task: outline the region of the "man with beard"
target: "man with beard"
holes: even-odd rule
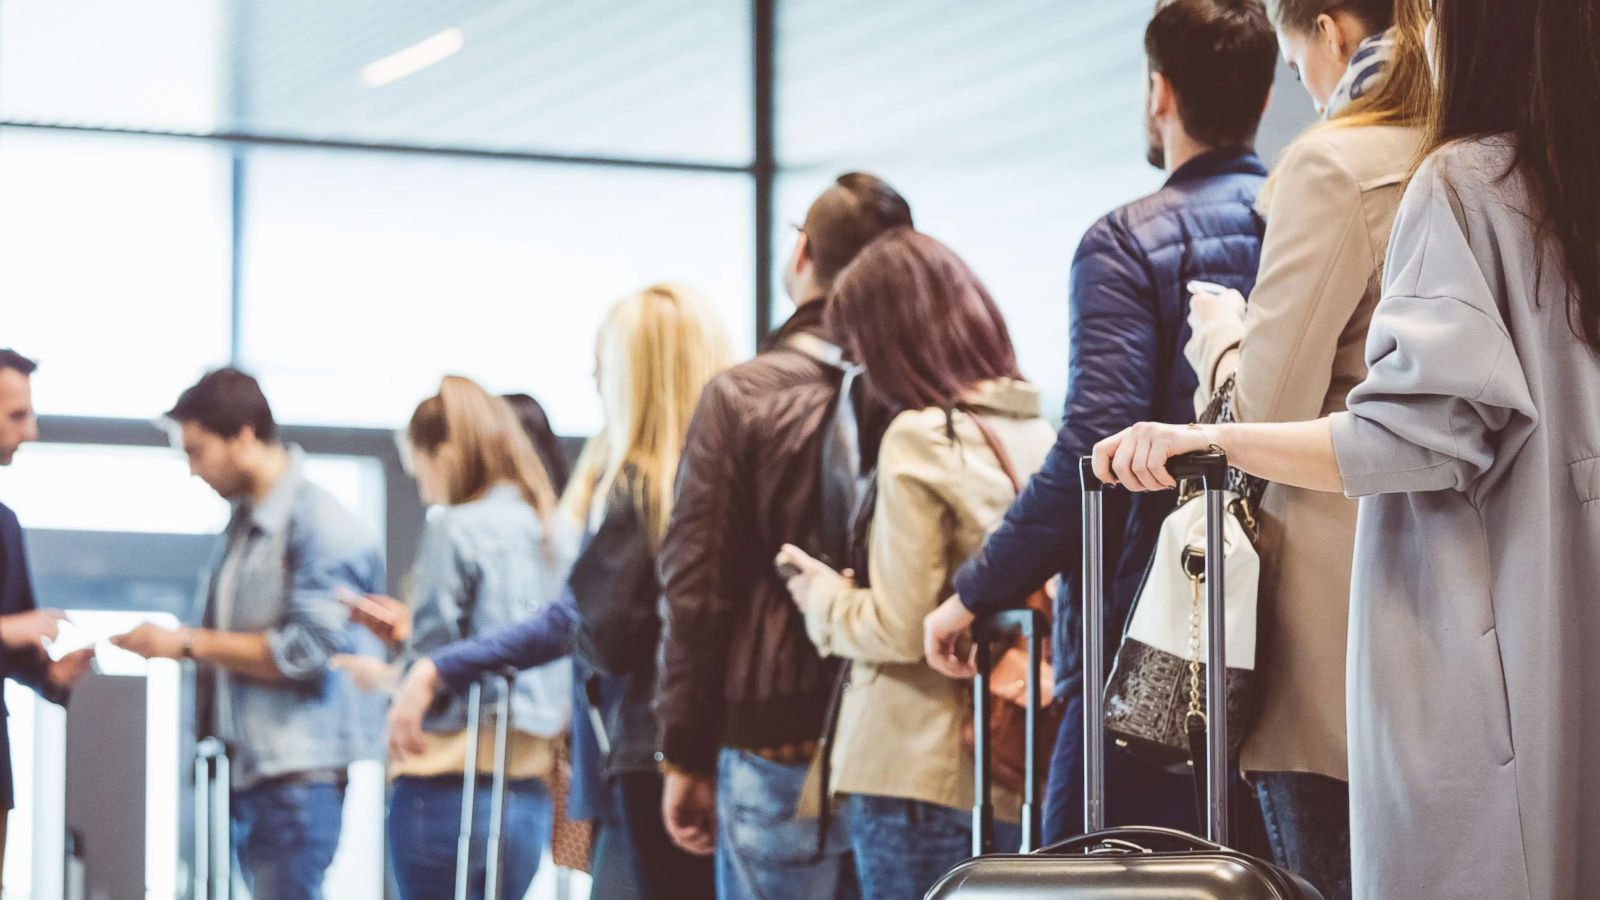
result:
[[[1146,30],[1149,161],[1170,174],[1162,190],[1111,212],[1090,228],[1077,250],[1070,276],[1070,376],[1062,429],[1050,456],[982,550],[957,573],[954,596],[927,618],[925,648],[930,665],[954,677],[968,677],[972,670],[954,649],[976,615],[1022,605],[1030,593],[1053,574],[1062,573],[1053,640],[1056,695],[1066,709],[1050,770],[1044,828],[1047,843],[1080,831],[1083,805],[1080,631],[1081,490],[1078,461],[1099,439],[1141,421],[1192,422],[1196,376],[1182,355],[1188,337],[1189,281],[1204,280],[1249,293],[1255,281],[1264,226],[1253,205],[1268,173],[1251,148],[1275,77],[1277,43],[1261,0],[1165,0]],[[1109,491],[1103,499],[1107,565],[1106,658],[1109,662],[1174,495]],[[1107,825],[1163,825],[1196,831],[1195,796],[1190,776],[1141,765],[1123,752],[1107,751]]]
[[[44,643],[57,637],[57,624],[63,618],[61,611],[37,608],[21,528],[13,511],[0,502],[0,675],[31,687],[48,700],[64,704],[71,687],[88,673],[94,650],[85,648],[52,662],[45,652]],[[0,349],[0,466],[10,466],[21,444],[38,440],[37,419],[33,410],[30,381],[37,364],[10,349]],[[3,862],[7,819],[14,800],[5,704],[0,690],[0,862]]]

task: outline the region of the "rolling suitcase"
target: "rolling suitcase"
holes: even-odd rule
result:
[[[231,796],[229,761],[224,743],[216,737],[207,737],[197,742],[194,767],[193,814],[194,849],[190,896],[194,900],[230,900],[232,887]]]
[[[505,837],[507,761],[511,699],[517,672],[510,668],[500,670],[471,685],[468,692],[466,758],[464,763],[460,827],[458,837],[455,894],[455,900],[467,900],[471,895],[472,840],[474,835],[478,758],[483,694],[485,685],[498,689],[495,698],[495,719],[488,832],[486,836],[487,854],[483,897],[487,900],[501,900]]]
[[[1086,458],[1083,462],[1083,688],[1085,719],[1085,834],[1033,853],[978,857],[956,867],[930,890],[925,900],[1001,900],[1105,898],[1188,898],[1192,900],[1321,900],[1321,895],[1300,877],[1229,847],[1229,768],[1225,716],[1206,716],[1207,838],[1165,828],[1105,828],[1103,702],[1104,671],[1103,644],[1104,579],[1101,512],[1102,486]],[[1169,461],[1168,471],[1179,479],[1202,479],[1206,492],[1207,659],[1226,659],[1223,614],[1223,495],[1229,467],[1222,453],[1192,454]],[[980,742],[977,781],[980,811],[974,813],[975,849],[985,849],[990,821],[986,811],[988,784]],[[986,733],[987,660],[980,640],[975,707],[979,735]],[[1207,666],[1206,710],[1224,708],[1226,666]],[[1037,676],[1030,679],[1030,705],[1037,704]],[[989,632],[975,632],[976,641]]]

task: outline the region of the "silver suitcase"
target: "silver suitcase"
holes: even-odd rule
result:
[[[1031,853],[983,856],[958,865],[930,890],[926,900],[1086,900],[1150,900],[1179,897],[1189,900],[1322,900],[1321,895],[1300,877],[1254,857],[1228,848],[1230,781],[1225,716],[1206,716],[1207,837],[1161,828],[1105,828],[1104,733],[1103,727],[1104,649],[1103,641],[1104,581],[1101,509],[1103,486],[1085,458],[1083,462],[1083,685],[1085,720],[1085,835]],[[1227,458],[1219,452],[1172,459],[1167,468],[1176,478],[1202,480],[1206,491],[1207,659],[1225,659],[1223,550],[1223,494],[1227,481]],[[975,849],[986,849],[990,820],[987,810],[988,775],[983,770],[984,743],[979,739],[979,812],[974,812]],[[1206,710],[1224,708],[1226,666],[1207,666]],[[987,660],[980,659],[975,712],[985,714]],[[1037,704],[1037,671],[1030,678],[1030,700]],[[986,735],[986,721],[980,717],[975,734]],[[1036,828],[1036,812],[1024,826]]]

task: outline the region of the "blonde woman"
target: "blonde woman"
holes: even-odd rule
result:
[[[1368,374],[1364,352],[1369,325],[1380,298],[1382,266],[1406,178],[1419,155],[1431,82],[1421,32],[1427,16],[1426,0],[1267,0],[1286,62],[1295,70],[1325,121],[1297,139],[1285,153],[1259,203],[1267,222],[1259,277],[1247,305],[1238,293],[1195,297],[1191,310],[1194,337],[1185,352],[1198,371],[1202,399],[1234,375],[1233,412],[1240,422],[1283,422],[1316,418],[1345,409],[1347,395]],[[1345,685],[1346,640],[1357,503],[1344,497],[1275,483],[1267,487],[1261,507],[1262,625],[1259,647],[1263,689],[1260,719],[1241,749],[1241,765],[1257,792],[1276,860],[1310,880],[1330,900],[1351,896]]]
[[[569,815],[596,823],[593,896],[606,898],[709,897],[714,893],[710,861],[684,853],[669,841],[660,816],[662,781],[654,758],[658,730],[650,708],[654,685],[659,593],[655,557],[670,516],[680,449],[704,383],[731,361],[723,328],[703,300],[685,287],[661,283],[623,300],[613,308],[598,336],[596,373],[605,418],[601,433],[589,442],[577,465],[561,507],[585,529],[584,545],[558,603],[517,626],[434,650],[407,677],[391,715],[391,738],[403,752],[418,736],[422,714],[440,691],[460,695],[477,676],[498,666],[536,667],[573,653],[576,679],[573,779]]]
[[[512,407],[466,378],[448,376],[437,393],[418,404],[405,432],[423,502],[436,507],[425,527],[411,581],[409,609],[390,598],[373,596],[357,604],[357,619],[400,608],[410,632],[399,635],[408,656],[426,653],[462,638],[495,630],[527,618],[556,599],[575,549],[575,531],[561,520],[550,480]],[[392,754],[393,787],[388,820],[390,860],[402,898],[446,897],[454,888],[463,773],[468,735],[464,702],[454,698],[425,710],[403,751]],[[519,838],[508,845],[505,860],[506,896],[521,896],[532,881],[553,823],[548,786],[556,756],[553,741],[560,739],[570,712],[570,667],[563,660],[520,676],[511,704],[509,784],[506,809],[508,826]],[[470,883],[475,897],[483,896],[488,784],[484,781],[474,810],[480,815]],[[490,763],[483,755],[480,772]]]

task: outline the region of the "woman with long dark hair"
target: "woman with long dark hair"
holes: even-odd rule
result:
[[[1039,415],[1039,392],[1022,379],[1004,319],[982,284],[954,253],[930,237],[906,228],[890,232],[867,247],[836,282],[828,311],[830,329],[864,370],[866,388],[894,414],[878,445],[876,475],[862,520],[867,528],[851,579],[789,545],[778,559],[800,570],[789,586],[806,618],[808,632],[822,653],[852,660],[850,684],[841,701],[827,787],[842,807],[865,900],[917,900],[948,869],[971,854],[972,757],[962,738],[970,710],[969,686],[932,670],[922,656],[922,620],[948,596],[955,568],[980,547],[986,533],[1000,521],[1017,494],[1007,470],[1024,480],[1038,469],[1054,440],[1054,431]]]
[[[1411,180],[1394,227],[1381,301],[1366,346],[1370,374],[1349,396],[1349,410],[1309,422],[1180,428],[1143,423],[1104,441],[1095,449],[1098,474],[1138,491],[1172,485],[1165,463],[1172,455],[1218,446],[1237,467],[1278,483],[1360,496],[1350,620],[1349,726],[1354,890],[1357,897],[1575,898],[1592,895],[1600,870],[1600,672],[1592,651],[1600,638],[1600,352],[1600,19],[1591,0],[1439,0],[1435,8],[1437,86],[1425,145],[1431,152]]]

